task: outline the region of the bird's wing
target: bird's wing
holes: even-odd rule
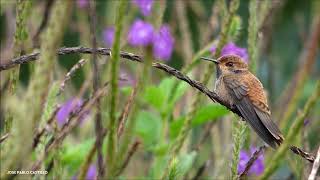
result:
[[[240,82],[233,77],[229,76],[224,76],[223,80],[230,95],[234,100],[235,105],[245,119],[258,135],[269,145],[274,148],[281,143],[281,138],[279,138],[281,134],[276,125],[272,122],[269,112],[270,111],[264,112],[258,108],[255,104],[257,104],[253,99],[252,95],[261,96],[259,90],[263,91],[262,87],[257,89],[256,88],[250,88],[252,84],[244,80]],[[252,92],[256,90],[258,92]],[[261,101],[262,104],[266,104]]]

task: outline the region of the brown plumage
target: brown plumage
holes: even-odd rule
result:
[[[274,148],[281,144],[284,139],[280,131],[277,126],[272,120],[270,110],[267,103],[267,98],[264,92],[263,87],[261,83],[248,69],[247,65],[240,57],[233,55],[221,56],[217,61],[215,61],[217,69],[217,79],[215,85],[215,89],[216,93],[239,111],[243,117],[249,124],[256,133],[269,145]]]

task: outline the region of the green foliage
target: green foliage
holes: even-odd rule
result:
[[[224,116],[228,114],[229,112],[226,108],[218,104],[208,104],[208,105],[200,107],[195,114],[194,118],[192,120],[192,124],[191,122],[192,127],[194,127],[202,125],[210,121],[215,121],[219,118]],[[185,116],[183,117],[181,117],[171,123],[170,128],[170,136],[173,138],[177,137],[177,136],[181,129],[186,118]]]
[[[71,174],[73,173],[80,168],[81,164],[90,150],[90,149],[94,143],[94,139],[89,139],[77,145],[71,144],[66,144],[64,148],[63,147],[64,150],[62,154],[61,159],[62,165],[66,167],[71,171],[73,171],[69,173]]]
[[[169,91],[174,87],[176,80],[173,78],[164,78],[159,84],[158,86],[153,85],[146,87],[146,89],[143,97],[146,102],[152,106],[157,110],[161,112],[166,113],[173,110],[172,109],[173,107],[175,102],[176,102],[183,96],[186,91],[188,87],[188,84],[184,82],[180,82],[177,86],[177,89],[174,94],[170,94],[173,92]],[[169,104],[166,103],[169,102]]]
[[[137,120],[135,130],[136,134],[140,136],[142,138],[143,142],[146,147],[150,147],[156,143],[157,142],[158,142],[161,135],[161,125],[162,127],[161,119],[154,113],[146,111],[140,111],[138,115],[137,116]]]

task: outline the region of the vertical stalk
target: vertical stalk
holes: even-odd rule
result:
[[[257,69],[257,57],[258,53],[257,44],[257,34],[258,30],[257,23],[257,0],[251,0],[249,6],[249,11],[250,17],[249,17],[248,36],[248,43],[249,61],[249,67],[251,72],[255,74]]]
[[[51,77],[54,70],[56,59],[56,50],[59,46],[62,39],[65,26],[70,16],[69,17],[70,10],[72,6],[72,1],[59,1],[54,4],[48,25],[47,29],[41,38],[41,45],[39,61],[36,62],[35,71],[27,93],[27,97],[29,101],[33,106],[33,112],[32,119],[35,123],[39,119],[42,109],[42,104],[48,90],[49,85],[51,81]]]
[[[96,48],[97,50],[96,29],[97,22],[96,13],[96,4],[95,0],[93,0],[89,2],[89,13],[91,20],[90,19],[91,42],[93,48],[92,59],[91,64],[92,62],[93,83],[93,94],[94,94],[98,91],[100,84],[101,79],[100,81],[99,73],[100,69],[98,68],[97,57]],[[101,103],[100,99],[97,99],[96,108],[95,121],[95,125],[94,129],[96,134],[96,140],[97,156],[98,178],[102,178],[104,175],[104,171],[103,164],[104,166],[102,150],[103,138],[103,131],[101,109]]]
[[[108,171],[108,175],[111,179],[113,176],[113,172],[112,172],[114,165],[115,161],[114,163],[116,152],[116,117],[117,104],[118,90],[118,73],[119,69],[120,47],[120,39],[122,31],[124,17],[126,12],[125,12],[127,5],[128,1],[126,0],[121,0],[119,4],[119,5],[116,18],[115,32],[115,36],[114,43],[112,48],[111,67],[110,75],[111,79],[111,88],[110,111],[110,120],[108,128],[109,132],[108,141],[107,152],[108,167],[106,168],[110,171]]]
[[[31,1],[29,1],[17,0],[16,11],[16,29],[14,37],[14,56],[16,57],[20,56],[23,50],[23,44],[27,42],[26,41],[28,37],[28,33],[26,23],[26,21],[28,17],[28,12],[31,6]],[[18,66],[10,71],[9,89],[11,94],[15,94],[15,91],[19,75],[20,66],[18,64]]]
[[[233,134],[232,135],[234,142],[232,157],[231,166],[231,178],[232,180],[236,180],[238,178],[237,175],[238,171],[239,155],[240,151],[245,140],[243,137],[245,137],[244,135],[247,128],[245,127],[247,127],[244,121],[239,120],[236,118],[235,117],[232,124],[233,126],[233,131],[232,129]]]

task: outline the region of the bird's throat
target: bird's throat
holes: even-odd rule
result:
[[[219,66],[217,64],[216,67],[216,79],[218,79],[221,75],[221,70]]]

